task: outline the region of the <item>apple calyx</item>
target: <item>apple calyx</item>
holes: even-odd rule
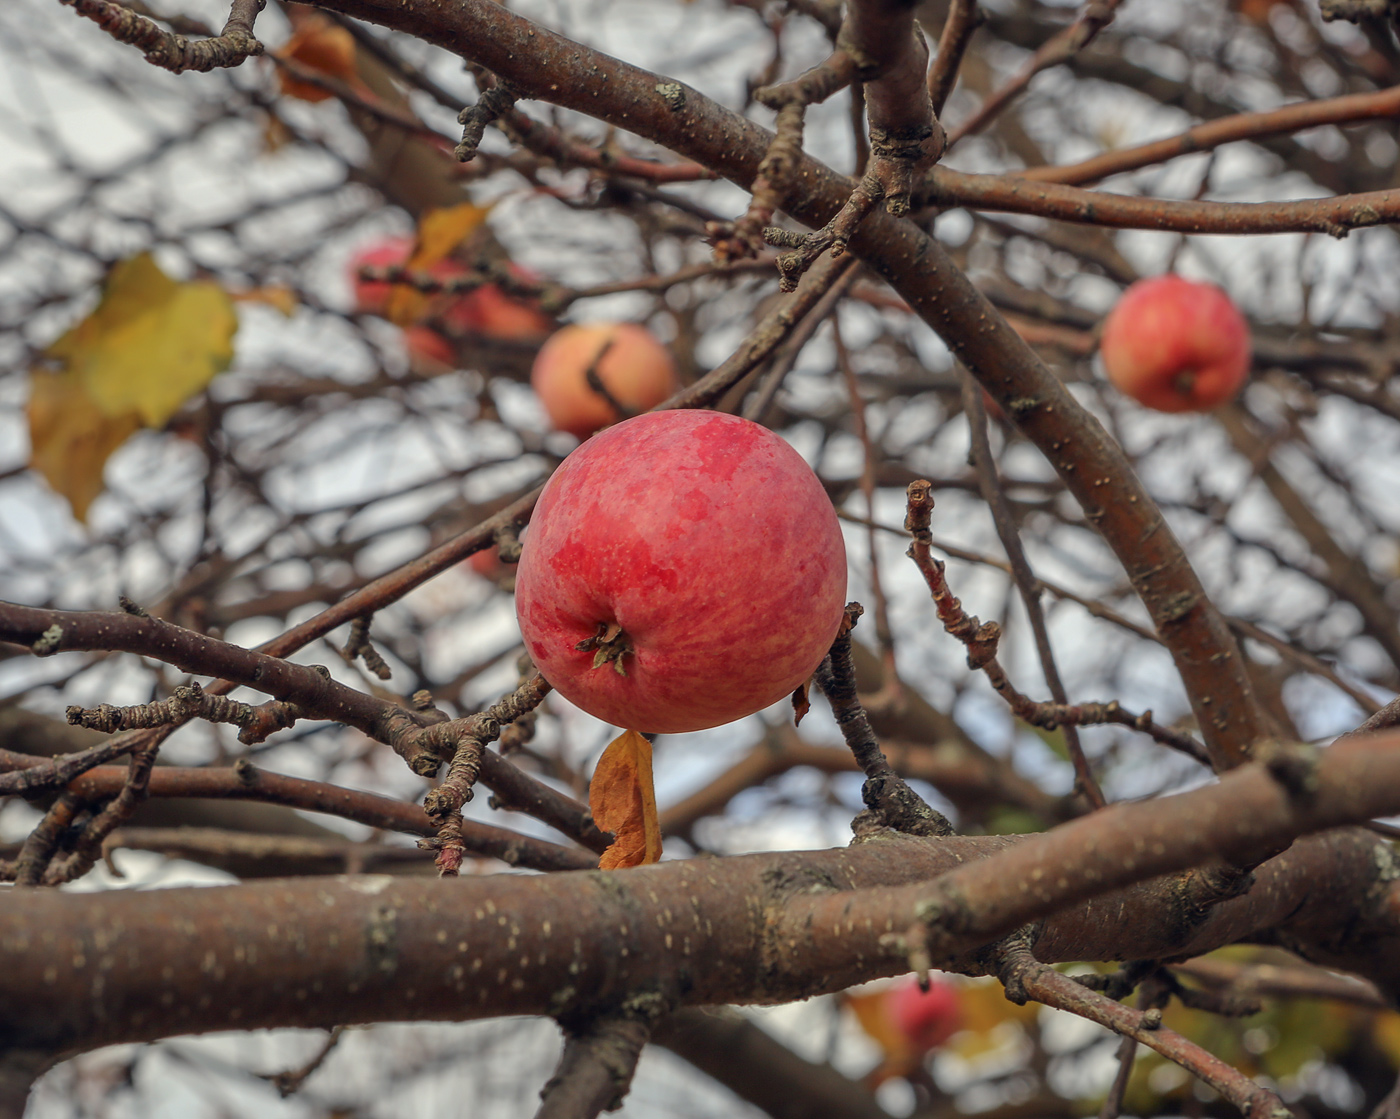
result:
[[[1184,370],[1177,374],[1173,380],[1173,388],[1184,398],[1189,400],[1194,390],[1199,371],[1194,368]]]
[[[592,667],[596,669],[610,662],[619,675],[626,676],[626,670],[623,661],[625,655],[634,653],[630,639],[617,622],[607,623],[600,622],[595,635],[578,643],[574,648],[579,651],[595,650]]]

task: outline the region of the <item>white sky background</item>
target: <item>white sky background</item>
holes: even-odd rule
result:
[[[159,262],[177,277],[202,267],[234,278],[249,243],[292,260],[330,311],[350,308],[346,261],[357,247],[410,224],[357,187],[339,187],[340,164],[297,147],[249,158],[261,145],[250,123],[217,123],[195,146],[140,168],[161,137],[180,135],[238,91],[274,89],[271,67],[257,61],[230,73],[169,76],[52,0],[7,0],[0,16],[0,246],[17,234],[3,216],[57,226],[62,237],[114,260],[156,243]],[[554,1027],[532,1023],[383,1028],[352,1034],[299,1098],[251,1097],[246,1080],[218,1072],[221,1061],[277,1072],[315,1050],[320,1036],[293,1032],[167,1043],[141,1063],[136,1095],[113,1095],[111,1116],[317,1115],[344,1095],[375,1117],[434,1113],[471,1098],[473,1116],[527,1112],[555,1056]],[[108,463],[109,487],[84,531],[35,475],[13,471],[27,460],[23,376],[0,377],[0,595],[31,602],[52,591],[65,606],[108,606],[122,589],[139,599],[162,591],[162,550],[177,558],[194,546],[189,516],[124,555],[91,543],[117,537],[140,515],[153,477],[163,502],[193,499],[201,484],[192,447],[148,433],[139,434]],[[271,485],[282,515],[397,490],[467,464],[517,453],[513,439],[463,423],[460,393],[444,378],[439,413],[404,439],[401,414],[385,402],[360,403],[304,432],[300,458]],[[567,34],[737,106],[745,79],[765,66],[772,42],[752,14],[708,0],[673,6],[650,0],[522,0],[513,8]],[[1338,242],[1316,238],[1191,238],[1178,270],[1223,284],[1261,320],[1292,321],[1299,308],[1297,255],[1303,254],[1316,318],[1367,326],[1400,292],[1349,283],[1357,274],[1396,272],[1395,238],[1380,230]],[[1070,786],[1069,769],[1033,736],[1016,732],[982,680],[961,691],[963,649],[944,635],[896,536],[880,537],[882,567],[905,678],[995,749],[1009,750],[1023,770],[1057,793]],[[1085,404],[1118,423],[1130,448],[1168,440],[1142,471],[1153,493],[1172,496],[1188,470],[1235,503],[1230,527],[1301,556],[1302,547],[1239,462],[1227,459],[1218,428],[1132,408],[1075,387]],[[632,276],[637,261],[625,222],[579,220],[500,175],[482,193],[500,200],[492,225],[519,261],[567,284]],[[800,771],[737,799],[726,818],[701,825],[701,841],[721,852],[842,844],[859,795],[855,777],[828,783]],[[1120,633],[1046,597],[1052,633],[1072,698],[1113,675],[1123,704],[1174,719],[1186,704],[1166,653],[1129,646]],[[235,366],[210,392],[236,394],[241,374],[279,365],[350,380],[369,376],[376,362],[341,320],[306,309],[291,320],[245,305]],[[1395,428],[1333,397],[1308,428],[1315,442],[1343,469],[1365,461],[1364,481],[1394,546],[1400,465]],[[518,640],[509,603],[474,577],[452,571],[402,604],[423,614],[461,610],[472,624],[443,634],[432,652],[446,667],[507,650]],[[1168,512],[1224,609],[1246,611],[1263,601],[1302,618],[1321,610],[1315,591],[1268,563],[1243,580],[1225,570],[1220,540],[1196,518]],[[1078,133],[1041,138],[1060,161],[1091,155],[1107,137],[1131,144],[1180,131],[1189,118],[1143,101],[1086,96],[1075,90]],[[779,710],[724,729],[662,740],[656,769],[659,800],[672,803],[733,763]],[[741,1115],[731,1098],[677,1060],[648,1052],[623,1115]],[[1233,145],[1214,161],[1211,197],[1236,201],[1324,194],[1300,178],[1271,178],[1268,161],[1248,145]],[[1108,551],[1073,540],[1031,550],[1037,573],[1090,594],[1115,587],[1123,576]],[[353,522],[356,532],[403,523],[360,562],[385,571],[422,551],[427,533],[411,527],[436,494],[379,503]],[[84,254],[29,242],[17,261],[0,265],[0,326],[10,325],[9,300],[37,275],[98,280]],[[1156,749],[1128,743],[1109,785],[1115,796],[1145,795],[1194,773]],[[980,502],[950,492],[935,512],[934,533],[990,555],[1002,552]],[[1304,734],[1327,736],[1359,721],[1356,707],[1322,682],[1301,681],[1294,706]],[[53,1074],[32,1116],[59,1116],[128,1051],[94,1054]],[[146,678],[117,666],[84,677],[85,692],[40,693],[39,705],[144,701]],[[131,878],[83,883],[122,888],[223,880],[209,871],[127,851],[118,856]],[[810,114],[806,150],[844,170],[850,161],[844,94]],[[1192,197],[1207,155],[1109,182],[1109,189]],[[1001,574],[953,561],[949,580],[970,611],[997,617],[1007,594]],[[784,392],[807,404],[833,394],[829,333],[808,347]],[[542,740],[563,736],[583,759],[603,748],[611,731],[558,700]],[[102,212],[72,202],[72,176],[48,158],[55,140],[78,168],[126,171],[102,189]],[[360,142],[336,105],[294,106],[295,119],[353,157]],[[44,662],[0,662],[0,696],[67,675],[77,662],[61,656]],[[408,772],[342,764],[333,780],[412,797],[422,785]],[[790,22],[784,41],[788,77],[825,56],[825,35],[801,19]],[[1177,240],[1165,234],[1124,233],[1117,245],[1145,273],[1162,269]],[[765,1023],[799,1042],[827,1030],[824,1005],[765,1012]],[[29,346],[46,345],[91,305],[57,302],[22,325]],[[953,431],[917,452],[914,465],[945,476],[961,472],[967,438]],[[700,357],[721,361],[740,339],[734,305],[717,302]],[[1041,696],[1044,682],[1027,643],[1011,641],[1003,659],[1022,690]],[[832,441],[818,466],[828,477],[857,475],[862,452],[854,437]],[[1082,306],[1104,311],[1116,292],[1101,276],[1061,277]],[[869,603],[865,534],[847,526],[852,598]],[[680,187],[726,215],[742,213],[747,195],[724,183]],[[544,420],[526,388],[504,386],[499,408],[544,435]],[[268,750],[259,764],[319,777],[321,761],[298,746]],[[575,305],[574,318],[625,317],[643,312],[645,300],[623,296]],[[959,148],[949,165],[976,171],[1003,166],[999,148],[977,140]],[[471,87],[452,58],[424,48],[419,53],[439,82],[471,99]],[[134,117],[89,72],[121,73],[145,92]],[[257,204],[314,194],[267,214],[237,243],[221,227]],[[928,423],[916,405],[893,417],[872,404],[870,422],[916,438]],[[276,516],[244,509],[228,517],[229,538],[253,543]],[[1138,3],[1124,5],[1119,24],[1178,19],[1184,6]],[[841,315],[847,343],[857,355],[877,312],[849,307]],[[856,1073],[873,1060],[847,1024],[835,1054]],[[1372,534],[1327,503],[1319,510],[1348,545]],[[1008,466],[1024,479],[1050,476],[1037,451],[1021,445]],[[1049,107],[1070,82],[1053,71],[1035,80],[1029,100]],[[1264,81],[1229,91],[1247,108],[1272,108],[1278,97]],[[474,684],[482,699],[514,684],[508,660]],[[177,10],[220,24],[227,6],[213,0],[182,0]],[[250,645],[274,635],[269,621],[235,625],[228,639]],[[21,806],[0,814],[3,838],[24,834],[34,817]],[[913,325],[931,368],[946,368],[946,352],[925,327]],[[530,469],[529,461],[468,484],[475,497]],[[1354,675],[1379,666],[1366,640],[1346,647]],[[1027,255],[1017,280],[1034,287],[1055,264]],[[885,524],[902,523],[902,500],[886,492],[873,512]],[[28,357],[0,331],[0,368],[22,369]],[[958,244],[969,234],[965,215],[942,218],[938,235]],[[286,35],[281,16],[269,10],[257,27],[271,47]],[[171,755],[198,759],[209,740],[189,731]],[[1305,492],[1326,492],[1309,465],[1286,463]],[[816,711],[802,728],[814,740],[841,741]],[[251,443],[280,435],[253,417],[241,435]],[[419,111],[451,133],[451,114],[425,100]],[[800,428],[785,433],[810,459],[816,440]],[[1250,402],[1267,415],[1273,387],[1254,385]],[[401,360],[394,330],[381,338],[389,361]],[[511,816],[502,823],[543,835],[534,822]],[[1024,56],[1010,53],[995,61],[1009,74]],[[1026,630],[1016,603],[1011,606],[1012,634]],[[305,578],[299,564],[287,565],[288,586]],[[505,150],[500,134],[489,132],[485,148]],[[1344,626],[1349,620],[1334,610],[1322,624]],[[1172,70],[1170,56],[1138,60]],[[1308,136],[1325,153],[1326,129]],[[471,810],[492,817],[481,797]]]

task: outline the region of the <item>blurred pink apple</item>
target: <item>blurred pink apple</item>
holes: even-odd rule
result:
[[[1216,286],[1167,275],[1138,281],[1130,286],[1106,318],[1099,350],[1109,379],[1119,390],[1146,406],[1164,412],[1207,411],[1233,399],[1244,385],[1251,364],[1251,341],[1247,323],[1229,296]]]

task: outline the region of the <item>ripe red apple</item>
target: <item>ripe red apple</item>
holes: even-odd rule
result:
[[[598,323],[564,326],[543,344],[533,364],[531,382],[554,427],[583,439],[621,418],[616,408],[588,384],[587,371],[595,365],[598,378],[617,403],[634,412],[644,412],[668,398],[679,388],[675,367],[668,350],[644,327],[630,323]]]
[[[902,1037],[921,1055],[946,1042],[959,1029],[961,1016],[957,989],[945,980],[931,976],[928,991],[922,991],[914,979],[889,989],[886,994],[886,1011]]]
[[[842,621],[846,579],[845,549],[833,506],[816,476],[789,443],[753,422],[712,411],[678,410],[639,415],[598,434],[570,454],[545,486],[524,539],[516,590],[517,615],[528,652],[541,673],[564,697],[605,722],[643,732],[682,732],[717,726],[756,712],[792,693],[821,663]]]
[[[451,343],[436,331],[428,327],[419,325],[410,327],[404,331],[404,342],[413,369],[421,375],[430,376],[449,371],[457,366],[456,354]]]
[[[443,313],[443,320],[450,327],[502,341],[530,341],[549,335],[555,328],[555,322],[534,303],[507,295],[497,284],[491,282],[457,298]],[[508,267],[509,272],[518,279],[534,282],[539,276],[512,262]]]
[[[1251,361],[1251,342],[1248,324],[1229,296],[1215,285],[1189,281],[1173,274],[1138,281],[1131,285],[1106,318],[1099,349],[1109,378],[1120,391],[1150,408],[1165,412],[1208,411],[1235,398],[1246,380]]]

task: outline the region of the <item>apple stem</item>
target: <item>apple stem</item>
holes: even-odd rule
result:
[[[607,663],[611,663],[619,675],[626,676],[626,671],[623,659],[627,654],[635,654],[630,638],[617,622],[600,622],[597,634],[580,642],[574,648],[579,651],[596,650],[592,667],[596,669]]]

